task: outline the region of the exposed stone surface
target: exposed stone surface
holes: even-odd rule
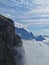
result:
[[[21,39],[17,34],[16,36],[15,31],[14,22],[10,19],[1,15],[0,16],[0,65],[22,65],[21,58],[22,60],[22,53],[21,55],[19,51],[18,53],[18,48],[22,47],[22,43]]]

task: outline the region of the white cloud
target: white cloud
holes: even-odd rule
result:
[[[32,0],[36,3],[43,4],[45,4],[43,5],[48,4],[49,0]]]
[[[31,40],[26,40],[28,41],[24,40],[23,41],[23,45],[25,52],[26,59],[27,65],[49,65],[49,45],[48,46],[46,42],[45,41],[46,44],[45,44],[42,42],[38,42],[34,40],[35,41]],[[49,41],[48,43],[49,44]]]
[[[49,34],[49,29],[43,29],[44,32],[48,32]]]
[[[31,13],[40,14],[48,14],[49,12],[49,1],[47,0],[33,0],[32,2],[32,9],[26,14],[33,14]],[[34,7],[33,5],[34,3],[35,5]]]
[[[22,24],[17,22],[15,22],[15,27],[21,28],[23,28],[21,27],[25,28],[27,27]]]
[[[14,23],[15,27],[22,28],[26,29],[29,33],[30,32],[27,28],[27,26],[23,24],[16,22]]]
[[[49,25],[49,1],[47,0],[1,0],[0,3],[1,3],[0,6],[0,13],[1,13],[7,17],[12,18],[15,22],[15,26],[27,28],[28,25],[29,30],[31,26],[32,28],[36,26],[35,25],[39,27],[40,27],[44,26]],[[1,8],[1,6],[2,6],[2,7]],[[17,21],[17,22],[16,23],[16,21]],[[25,23],[25,24],[24,25],[24,23]],[[33,27],[33,25],[34,25],[34,26]],[[34,31],[34,30],[33,29],[33,31]]]
[[[41,25],[45,25],[49,24],[49,19],[37,19],[35,20],[31,19],[33,20],[30,19],[28,20],[20,20],[23,22],[29,24],[36,24]]]
[[[9,0],[14,3],[12,4],[16,4],[20,5],[24,4],[24,5],[29,3],[27,2],[26,2],[23,0],[17,1],[19,0]]]

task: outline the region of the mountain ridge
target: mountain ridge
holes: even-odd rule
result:
[[[37,38],[32,32],[28,32],[26,29],[22,28],[15,27],[15,30],[16,34],[20,35],[21,38],[26,40],[30,40],[35,39],[37,41],[42,41],[46,39],[41,35],[40,34]]]

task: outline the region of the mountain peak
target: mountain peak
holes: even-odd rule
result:
[[[40,35],[41,36],[38,36],[36,40],[38,41],[42,41],[46,39],[44,37]]]
[[[22,39],[28,40],[35,39],[37,41],[42,41],[46,39],[42,36],[41,35],[36,38],[36,36],[33,36],[35,35],[31,32],[28,32],[26,29],[22,28],[20,28],[16,27],[15,30],[16,33],[21,36]]]

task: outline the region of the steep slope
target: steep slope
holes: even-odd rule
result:
[[[2,15],[0,15],[0,65],[24,65],[23,62],[24,57],[24,53],[25,53],[22,45],[22,41],[19,35],[16,35],[15,30],[14,21]]]

